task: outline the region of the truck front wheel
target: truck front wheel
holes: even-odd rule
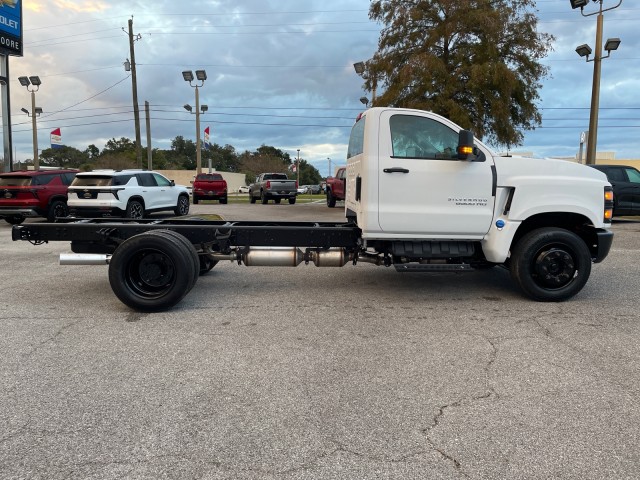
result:
[[[261,194],[261,202],[263,205],[268,203],[268,198],[264,191],[262,191]]]
[[[133,236],[126,240],[116,248],[109,265],[109,281],[114,294],[126,305],[136,310],[148,312],[165,310],[177,304],[192,288],[198,275],[192,253],[181,240],[165,233],[152,233],[148,232]]]
[[[333,195],[330,189],[327,189],[326,197],[327,201],[327,206],[330,208],[334,208],[336,204],[336,197],[334,196]]]
[[[249,191],[249,199],[251,204],[255,204],[256,202],[256,197],[254,196],[252,191]]]
[[[510,264],[511,276],[528,296],[539,301],[561,301],[571,298],[583,288],[589,278],[591,269],[591,256],[588,247],[580,237],[569,231],[558,228],[544,228],[531,231],[523,236],[513,249]]]

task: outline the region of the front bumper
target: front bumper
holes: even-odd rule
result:
[[[611,248],[613,240],[614,235],[612,231],[603,229],[596,230],[597,240],[597,246],[596,255],[593,259],[594,263],[599,263],[603,261],[607,256]]]

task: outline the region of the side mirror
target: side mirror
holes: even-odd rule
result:
[[[171,186],[175,186],[175,181],[174,180],[170,180],[170,182]]]
[[[472,132],[468,130],[461,130],[459,133],[459,140],[457,148],[457,156],[459,160],[474,161],[484,161],[484,156],[475,145],[474,140],[474,136]]]

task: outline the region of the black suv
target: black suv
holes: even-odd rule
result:
[[[8,172],[0,174],[0,218],[11,224],[21,224],[26,217],[41,216],[46,217],[50,222],[59,217],[66,217],[69,213],[67,205],[67,193],[68,187],[76,175],[77,170],[62,169],[50,170],[27,170]]]
[[[605,173],[613,188],[614,198],[614,203],[613,216],[633,216],[640,215],[640,171],[630,166],[618,165],[588,165],[604,173]]]

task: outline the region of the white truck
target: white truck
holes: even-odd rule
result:
[[[360,115],[352,129],[347,156],[347,182],[344,223],[209,221],[194,219],[147,220],[63,219],[53,223],[36,223],[13,226],[12,240],[25,240],[36,244],[51,241],[70,241],[73,254],[61,254],[61,264],[109,264],[109,281],[116,296],[129,307],[146,312],[171,308],[191,290],[199,275],[208,272],[220,259],[250,266],[296,266],[302,263],[336,267],[362,263],[395,267],[400,272],[464,271],[501,265],[509,269],[514,280],[530,298],[540,301],[561,301],[578,294],[589,278],[592,264],[604,260],[610,249],[614,233],[610,231],[613,202],[612,190],[603,173],[585,166],[559,160],[496,156],[468,131],[433,113],[408,109],[372,108]]]

